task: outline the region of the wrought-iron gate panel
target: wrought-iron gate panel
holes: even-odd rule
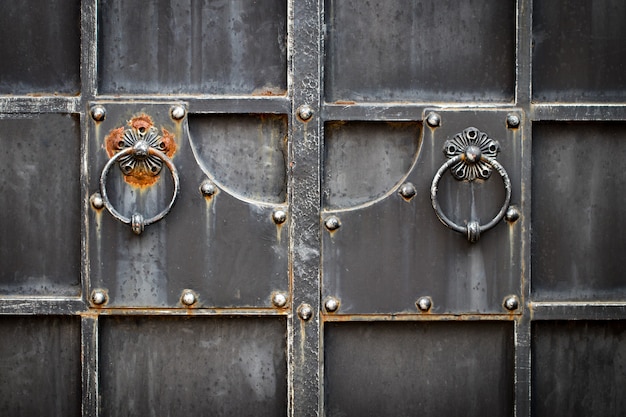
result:
[[[626,113],[625,4],[620,0],[468,0],[386,1],[322,0],[151,1],[138,4],[116,0],[32,1],[0,4],[0,258],[0,415],[246,415],[337,416],[438,414],[483,416],[618,415],[626,406],[621,390],[626,378],[626,277],[620,264],[625,245],[626,176],[623,169]]]

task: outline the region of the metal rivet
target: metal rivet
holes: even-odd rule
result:
[[[131,228],[133,232],[137,235],[139,235],[144,231],[145,227],[145,220],[143,216],[144,215],[138,214],[140,213],[136,213],[131,216]]]
[[[185,116],[186,112],[185,108],[180,105],[176,105],[178,106],[173,106],[171,110],[171,117],[176,120],[180,120]]]
[[[311,318],[313,314],[313,310],[309,304],[302,304],[298,309],[298,317],[304,321],[308,321]]]
[[[401,186],[399,192],[401,196],[407,200],[411,199],[416,195],[416,191],[415,187],[412,183],[408,182]]]
[[[519,306],[519,300],[517,296],[513,295],[506,297],[503,303],[504,306],[506,310],[512,311],[517,310]]]
[[[507,210],[505,216],[506,221],[510,222],[512,223],[516,221],[520,218],[521,214],[517,207],[513,206],[510,206]]]
[[[104,120],[106,116],[106,111],[104,107],[99,105],[91,108],[91,115],[93,119],[94,120],[99,122]]]
[[[192,290],[186,289],[187,290],[183,290],[181,298],[181,303],[187,306],[191,306],[196,303],[196,296],[194,292]]]
[[[287,296],[285,293],[281,292],[275,292],[272,297],[272,301],[273,305],[279,308],[282,308],[286,306],[287,302]]]
[[[328,297],[325,302],[324,306],[327,312],[332,313],[337,311],[339,307],[340,304],[338,299],[334,297]]]
[[[94,305],[102,305],[106,303],[108,299],[108,297],[106,291],[101,289],[95,289],[94,291],[93,289],[91,296],[91,300]]]
[[[298,110],[298,116],[299,116],[301,120],[306,121],[310,119],[313,115],[313,109],[308,105],[302,105]]]
[[[338,229],[341,225],[339,220],[336,216],[331,216],[325,220],[325,226],[329,231],[333,231]]]
[[[441,121],[439,114],[432,112],[427,117],[427,122],[429,126],[433,127],[437,127],[440,125]]]
[[[425,297],[421,297],[417,300],[416,305],[419,310],[423,312],[427,312],[431,309],[432,305],[432,299],[427,296],[423,296]]]
[[[201,192],[204,196],[209,197],[214,195],[216,191],[216,187],[213,183],[209,181],[206,181],[201,184],[200,189]]]
[[[104,206],[104,201],[100,193],[96,192],[90,197],[90,201],[93,208],[98,209],[98,210],[103,208]]]
[[[281,224],[285,222],[287,218],[287,214],[284,210],[280,209],[278,209],[273,212],[272,217],[273,219],[276,224]]]
[[[509,114],[507,117],[506,122],[507,120],[507,126],[510,128],[514,128],[518,127],[520,123],[520,117],[514,114]]]

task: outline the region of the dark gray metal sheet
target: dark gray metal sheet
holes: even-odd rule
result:
[[[80,137],[78,119],[70,115],[56,114],[35,114],[31,115],[16,115],[11,118],[0,119],[0,206],[0,294],[23,295],[80,295],[81,250],[80,243]]]
[[[30,317],[0,316],[0,415],[13,417],[50,416],[81,416],[81,369],[80,320],[75,317]]]
[[[626,66],[623,56],[623,50],[626,37],[626,3],[621,0],[596,1],[592,0],[561,0],[559,1],[535,1],[533,5],[533,100],[540,101],[596,102],[623,102],[626,91]]]
[[[271,296],[274,291],[288,291],[288,221],[278,225],[272,219],[273,211],[284,206],[239,199],[216,184],[213,197],[205,197],[200,190],[201,184],[214,176],[201,160],[196,160],[189,142],[187,119],[175,123],[169,116],[170,104],[104,103],[108,117],[97,126],[91,120],[90,147],[90,193],[98,192],[98,177],[108,157],[102,146],[103,139],[111,129],[122,126],[135,115],[145,113],[152,116],[156,126],[162,126],[174,134],[178,149],[172,159],[180,175],[180,195],[171,212],[161,221],[147,227],[141,236],[134,235],[129,227],[114,219],[104,209],[98,210],[91,208],[89,215],[91,288],[102,288],[108,291],[110,307],[180,307],[180,300],[183,290],[190,289],[196,292],[198,300],[196,307],[272,307]],[[132,204],[143,199],[146,211],[158,212],[167,204],[172,194],[168,169],[164,167],[161,176],[165,178],[155,185],[139,190],[123,181],[117,167],[112,167],[109,182],[113,196],[116,184],[120,193],[111,199],[114,206],[129,216]],[[194,141],[211,141],[210,133],[205,137],[197,137]],[[231,158],[230,154],[224,154],[222,158]]]
[[[327,30],[325,95],[327,101],[388,101],[413,100],[439,102],[446,101],[473,101],[508,102],[513,100],[515,84],[515,1],[434,0],[424,1],[382,0],[365,2],[360,0],[340,1],[326,0],[326,26]]]
[[[561,415],[582,415],[596,417],[614,415],[622,415],[626,407],[626,398],[623,387],[626,383],[626,321],[588,321],[568,322],[564,321],[546,322],[533,323],[533,340],[532,363],[534,364],[532,392],[533,416],[539,417]]]
[[[626,249],[626,221],[623,214],[626,203],[626,179],[623,174],[626,155],[626,123],[547,123],[535,124],[533,131],[533,164],[532,287],[535,299],[546,300],[622,300],[626,293],[623,260]]]
[[[286,322],[284,318],[176,318],[112,317],[100,319],[100,347],[102,416],[137,415],[179,416],[184,415],[238,416],[287,416]]]
[[[14,2],[6,1],[0,2],[0,50],[2,54],[0,61],[0,94],[59,93],[62,94],[75,95],[80,92],[80,0],[32,0]]]
[[[322,213],[323,257],[323,297],[334,297],[340,300],[339,313],[352,314],[417,312],[415,301],[422,296],[430,296],[433,302],[432,313],[503,313],[502,302],[507,295],[521,295],[522,257],[521,235],[523,218],[512,224],[503,221],[493,229],[486,232],[477,243],[470,244],[465,236],[447,229],[437,218],[431,205],[430,186],[435,173],[446,160],[442,150],[445,141],[469,126],[477,127],[499,141],[502,150],[497,159],[507,170],[513,186],[513,197],[511,203],[523,210],[520,203],[522,153],[522,136],[520,128],[510,129],[506,126],[507,111],[469,111],[440,109],[441,126],[437,128],[425,127],[419,154],[403,182],[415,184],[416,196],[408,202],[398,192],[398,186],[391,189],[381,198],[350,209],[338,210],[325,209]],[[466,182],[456,181],[447,173],[440,185],[439,197],[444,211],[461,225],[469,219],[472,186]],[[476,210],[483,224],[494,217],[504,200],[503,184],[495,171],[489,180],[473,185],[476,198]],[[330,233],[324,226],[325,219],[336,216],[342,225]],[[344,175],[358,175],[357,171],[346,171]],[[379,129],[372,129],[374,135],[380,134]]]
[[[272,95],[285,93],[287,80],[286,23],[287,6],[284,0],[264,0],[262,7],[253,0],[221,1],[184,1],[162,0],[145,3],[141,6],[120,0],[101,0],[99,6],[99,92],[108,94],[139,93],[166,94],[171,93],[236,94]]]
[[[505,322],[405,322],[367,323],[325,323],[325,350],[324,359],[326,416],[415,416],[419,415],[442,416],[513,416],[513,325]]]

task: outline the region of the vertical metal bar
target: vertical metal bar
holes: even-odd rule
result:
[[[521,318],[515,321],[515,417],[530,417],[531,413],[531,322],[528,313],[525,312]]]
[[[292,27],[289,37],[291,63],[289,84],[292,98],[291,131],[291,217],[291,273],[293,297],[292,308],[293,323],[292,330],[292,347],[290,360],[291,374],[291,416],[314,416],[320,414],[321,401],[320,394],[320,319],[319,315],[320,297],[320,223],[319,218],[320,196],[320,134],[321,76],[320,61],[322,36],[321,32],[322,2],[317,0],[292,1],[289,16]],[[310,306],[312,314],[307,320],[297,313],[306,306]]]
[[[83,390],[82,401],[82,417],[95,417],[99,415],[98,394],[98,374],[97,370],[98,356],[98,323],[97,316],[85,316],[81,318],[81,352],[82,374],[82,386]]]
[[[516,101],[516,105],[523,107],[527,113],[530,107],[532,91],[531,89],[532,67],[532,0],[517,0],[516,27],[517,25],[516,42],[516,90],[515,95]]]

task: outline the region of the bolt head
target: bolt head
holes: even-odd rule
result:
[[[313,109],[308,105],[302,105],[298,110],[298,115],[302,121],[308,121],[313,115]]]
[[[325,302],[324,306],[325,306],[326,311],[332,313],[337,311],[339,307],[339,301],[337,298],[333,297],[328,297]]]
[[[103,208],[104,206],[104,201],[100,193],[95,193],[90,197],[90,201],[93,208],[98,209],[98,210]]]
[[[287,218],[287,212],[281,209],[278,209],[273,212],[272,218],[276,224],[281,224],[285,222]]]
[[[272,302],[274,306],[280,308],[284,308],[287,304],[288,299],[286,294],[282,292],[277,292],[273,294],[272,298]]]
[[[416,195],[416,191],[415,187],[412,183],[408,182],[408,183],[403,184],[400,188],[399,192],[401,196],[407,200],[409,200],[415,196]]]
[[[520,117],[514,114],[509,114],[507,117],[506,122],[507,120],[507,126],[510,128],[514,128],[518,127],[520,123]]]
[[[329,231],[333,231],[338,229],[341,225],[339,220],[336,216],[331,216],[325,220],[325,226]]]
[[[313,314],[313,310],[311,306],[308,304],[302,304],[298,309],[298,317],[304,321],[306,321],[310,320]]]
[[[99,105],[91,108],[91,115],[93,119],[94,120],[98,122],[102,121],[104,120],[106,116],[106,112],[104,107]]]
[[[427,312],[431,309],[432,305],[432,299],[427,296],[423,296],[425,297],[421,297],[417,300],[416,304],[419,310],[423,312]]]
[[[201,192],[204,196],[209,197],[214,195],[216,191],[216,187],[213,183],[209,181],[206,181],[201,184],[200,189]]]
[[[517,310],[519,307],[519,300],[517,296],[513,295],[505,298],[504,302],[504,306],[507,310],[512,311]]]
[[[520,218],[521,214],[517,207],[513,206],[510,206],[507,210],[505,216],[506,221],[510,222],[512,223],[516,221]]]
[[[184,290],[182,294],[181,299],[182,304],[186,305],[187,306],[192,306],[196,301],[196,297],[195,293],[191,290]]]
[[[185,108],[180,105],[176,105],[178,106],[173,106],[171,110],[171,117],[176,120],[180,120],[185,116],[186,112]]]
[[[94,305],[102,305],[106,303],[108,298],[106,293],[104,290],[100,289],[96,289],[95,291],[94,289],[91,295],[91,300]]]
[[[441,122],[441,118],[440,118],[439,114],[432,112],[427,117],[427,121],[428,125],[432,127],[436,127],[440,126]]]
[[[476,163],[480,161],[482,155],[482,151],[479,147],[474,145],[469,145],[464,152],[465,160],[472,164]]]

